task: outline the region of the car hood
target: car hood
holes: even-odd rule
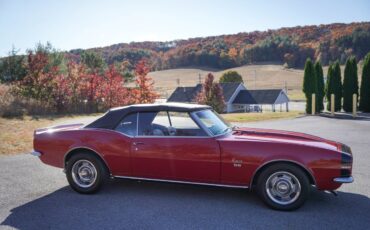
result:
[[[252,140],[264,142],[275,142],[293,144],[303,145],[334,150],[338,150],[341,144],[337,142],[329,140],[319,137],[307,134],[296,132],[269,129],[251,128],[235,128],[232,133],[232,137],[236,140],[247,140],[251,141]]]

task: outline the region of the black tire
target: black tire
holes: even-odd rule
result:
[[[300,168],[296,166],[289,164],[283,163],[279,163],[270,166],[261,172],[257,180],[257,191],[261,199],[263,200],[265,204],[272,208],[277,210],[288,211],[294,210],[302,206],[307,199],[309,195],[310,189],[310,183],[308,178],[304,171]],[[286,194],[291,194],[288,196],[284,195]]]
[[[66,175],[70,186],[77,192],[85,194],[91,194],[96,192],[102,187],[103,183],[107,181],[109,177],[109,173],[107,169],[101,160],[92,154],[88,152],[80,152],[82,153],[77,153],[72,156],[68,161],[66,167]],[[94,172],[92,173],[87,173],[90,177],[88,178],[95,178],[90,180],[88,183],[78,183],[78,181],[82,182],[83,180],[77,173],[73,173],[73,170],[75,170],[82,167],[82,166],[79,167],[80,164],[87,164],[88,167],[84,166],[84,167],[89,169],[88,172]],[[94,174],[96,176],[90,176]],[[75,163],[77,165],[74,167]]]

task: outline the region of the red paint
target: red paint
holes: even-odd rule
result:
[[[258,169],[269,162],[282,161],[289,161],[306,169],[314,178],[318,189],[327,190],[337,189],[341,184],[333,182],[333,178],[340,177],[341,157],[339,143],[306,134],[282,131],[243,128],[226,135],[215,137],[193,138],[171,137],[129,137],[115,131],[103,129],[87,129],[77,125],[56,127],[49,129],[43,129],[35,131],[34,149],[42,153],[41,159],[44,163],[61,168],[64,168],[64,159],[67,153],[76,148],[86,148],[94,151],[105,161],[113,176],[123,176],[142,177],[156,179],[163,179],[231,185],[250,186],[253,177]]]

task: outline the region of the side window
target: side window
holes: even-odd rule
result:
[[[164,127],[168,127],[170,126],[169,117],[167,111],[161,111],[157,113],[152,123],[152,125],[160,126]]]
[[[169,112],[170,119],[171,123],[171,127],[169,129],[169,135],[174,136],[207,136],[205,132],[195,123],[188,113],[184,112]]]
[[[124,118],[115,129],[117,131],[130,136],[136,136],[137,134],[137,113],[133,113],[124,117]]]
[[[170,128],[170,124],[168,115],[166,111],[161,111],[159,112],[140,112],[139,115],[139,128],[138,135],[141,136],[169,136],[168,129],[169,126]]]

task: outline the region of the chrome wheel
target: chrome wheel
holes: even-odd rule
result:
[[[286,205],[290,204],[294,202],[298,199],[301,192],[301,185],[297,177],[290,173],[285,171],[278,171],[269,176],[266,182],[265,186],[266,192],[269,198],[274,202],[281,205]]]
[[[72,167],[72,177],[74,182],[79,186],[83,188],[87,188],[93,185],[95,182],[97,178],[97,171],[94,165],[90,161],[83,159],[75,162]]]

